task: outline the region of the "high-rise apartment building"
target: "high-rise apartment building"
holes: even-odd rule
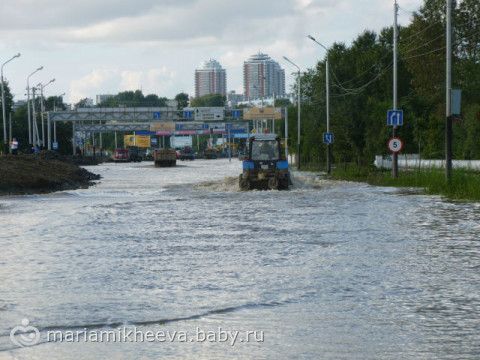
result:
[[[254,99],[266,97],[283,97],[285,94],[285,73],[278,63],[272,59],[267,54],[259,53],[252,56],[244,62],[243,74],[244,76],[244,95],[246,99]]]
[[[203,64],[201,68],[195,71],[195,97],[198,97],[210,94],[220,94],[226,96],[226,72],[219,63],[215,60],[211,59]]]

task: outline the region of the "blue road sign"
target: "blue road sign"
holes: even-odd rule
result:
[[[334,140],[334,134],[330,132],[325,132],[327,133],[323,133],[323,142],[326,144],[333,144]]]
[[[387,125],[390,126],[402,126],[403,124],[403,110],[389,110],[387,113]]]
[[[189,119],[193,118],[193,111],[183,111],[183,116],[185,119]]]
[[[153,112],[153,119],[160,120],[161,118],[161,112]]]
[[[232,110],[232,118],[240,118],[241,116],[241,110]]]
[[[52,145],[52,149],[54,150],[58,150],[59,146],[58,142],[53,142]]]

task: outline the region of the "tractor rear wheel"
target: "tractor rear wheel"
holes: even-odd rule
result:
[[[243,177],[243,175],[242,173],[239,177],[239,186],[241,191],[247,191],[251,189],[251,185],[249,180],[248,179]]]

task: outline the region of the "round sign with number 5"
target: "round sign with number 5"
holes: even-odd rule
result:
[[[388,143],[388,147],[391,152],[396,153],[400,152],[403,148],[403,143],[401,139],[399,138],[393,137],[395,138],[391,138]]]

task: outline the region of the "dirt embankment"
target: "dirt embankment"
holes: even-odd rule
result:
[[[85,188],[93,184],[92,180],[97,180],[101,177],[92,173],[76,165],[69,161],[47,158],[37,155],[24,155],[10,156],[0,156],[0,195],[15,194],[22,194],[45,193],[62,190]]]

